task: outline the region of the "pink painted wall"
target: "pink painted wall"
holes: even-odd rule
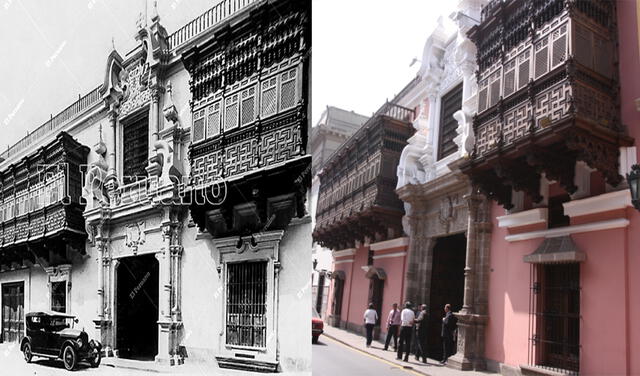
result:
[[[382,332],[386,333],[386,321],[388,313],[392,308],[391,305],[396,302],[400,308],[403,304],[402,298],[404,274],[405,260],[406,256],[396,256],[398,257],[383,258],[374,260],[374,266],[384,269],[387,275],[387,278],[384,283],[382,310],[381,317],[381,328]]]
[[[492,208],[493,230],[491,237],[491,246],[489,288],[489,318],[486,330],[486,358],[514,366],[527,363],[528,345],[530,265],[523,262],[523,256],[530,253],[541,243],[540,239],[510,243],[505,240],[507,233],[506,229],[498,228],[496,216],[504,215],[504,209],[493,202]]]
[[[343,271],[345,275],[345,279],[342,296],[343,301],[341,311],[341,318],[343,321],[346,317],[348,310],[348,300],[351,293],[352,267],[354,263],[342,263],[338,264],[333,264],[333,271]],[[333,291],[334,285],[332,282],[331,286],[331,290],[329,292],[329,299],[327,311],[327,317],[332,311],[334,302],[333,299],[334,296]]]
[[[619,0],[617,4],[618,12],[619,42],[621,114],[623,124],[627,126],[628,134],[636,140],[637,156],[640,162],[640,148],[637,143],[640,138],[640,113],[636,108],[635,99],[640,98],[640,55],[638,22],[640,22],[640,3],[636,1]],[[627,257],[627,274],[628,298],[625,305],[627,312],[626,320],[628,324],[627,339],[629,345],[626,350],[630,374],[640,374],[640,357],[632,355],[640,353],[640,324],[637,319],[640,315],[640,273],[636,272],[640,269],[640,213],[634,209],[628,209],[627,218],[631,221],[626,233],[626,238],[628,250]]]
[[[360,246],[362,247],[356,248],[356,252],[353,265],[352,278],[351,284],[352,290],[349,300],[343,302],[343,314],[345,308],[348,309],[348,314],[342,319],[356,325],[363,325],[363,315],[368,306],[369,279],[365,278],[365,273],[361,266],[367,266],[368,256],[368,247]]]

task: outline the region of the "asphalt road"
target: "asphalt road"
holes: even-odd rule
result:
[[[325,336],[321,336],[318,344],[314,344],[312,348],[312,360],[313,376],[370,376],[374,375],[379,376],[398,376],[421,375],[414,371],[401,368],[393,364],[371,356],[365,353],[344,345]]]

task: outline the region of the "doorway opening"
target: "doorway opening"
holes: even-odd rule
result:
[[[453,312],[457,312],[462,308],[464,292],[464,273],[466,254],[466,237],[463,233],[449,236],[438,238],[433,250],[431,285],[428,307],[429,313],[429,320],[427,344],[429,357],[439,360],[443,359],[443,346],[441,332],[445,304],[450,304]]]
[[[141,360],[153,360],[157,354],[158,340],[158,306],[159,266],[154,254],[123,258],[118,266],[116,282],[117,312],[116,347],[119,353],[118,357]]]
[[[2,285],[2,332],[0,338],[0,342],[19,342],[22,340],[24,331],[24,282],[20,282],[16,283],[7,283]]]

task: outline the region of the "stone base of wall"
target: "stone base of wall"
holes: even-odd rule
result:
[[[487,371],[498,373],[505,376],[522,376],[522,373],[519,367],[510,366],[491,359],[485,359]]]

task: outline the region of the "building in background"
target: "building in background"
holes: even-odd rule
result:
[[[411,123],[415,111],[396,105],[395,100],[386,103],[352,136],[329,158],[319,174],[320,182],[314,239],[321,246],[331,249],[333,254],[332,282],[329,294],[328,320],[331,325],[358,331],[363,327],[362,314],[371,301],[378,312],[392,303],[402,300],[403,280],[407,241],[402,229],[401,219],[404,212],[402,204],[394,191],[397,181],[395,170],[407,138],[413,133]],[[385,328],[377,323],[376,336]],[[413,81],[402,92],[412,90]]]
[[[409,242],[404,289],[405,298],[417,304],[426,304],[429,312],[428,333],[428,356],[434,359],[442,359],[441,321],[443,317],[445,304],[450,304],[458,319],[457,354],[449,359],[449,365],[459,369],[484,368],[482,335],[487,318],[487,288],[489,257],[489,224],[487,218],[487,200],[475,194],[468,178],[458,168],[473,149],[473,118],[476,112],[478,90],[475,80],[476,62],[476,47],[467,36],[467,31],[476,24],[485,0],[464,0],[459,2],[454,12],[447,18],[440,17],[434,29],[425,43],[417,82],[398,99],[398,103],[409,108],[416,108],[417,115],[412,124],[416,131],[404,148],[397,169],[398,181],[396,193],[404,203],[406,212],[403,222]]]
[[[313,227],[315,224],[315,215],[320,185],[319,173],[322,169],[325,163],[342,144],[366,122],[367,117],[356,113],[328,105],[316,125],[312,128],[310,140],[311,144],[312,163],[311,214]],[[312,302],[318,313],[324,318],[327,304],[329,285],[329,280],[332,263],[331,250],[314,243],[312,250],[312,260],[314,267],[312,278]]]
[[[640,326],[635,318],[640,311],[637,269],[640,265],[638,253],[640,216],[632,206],[624,176],[639,157],[633,140],[638,136],[639,115],[635,106],[640,95],[637,1],[546,1],[538,2],[493,0],[483,9],[480,23],[468,33],[478,48],[478,106],[473,128],[475,136],[474,152],[461,168],[471,179],[478,192],[491,199],[490,218],[492,225],[488,283],[488,318],[484,335],[486,364],[489,369],[508,374],[571,374],[592,375],[612,374],[627,375],[640,373],[640,362],[634,355],[640,350]]]
[[[105,356],[154,361],[174,365],[188,361],[223,367],[276,372],[310,372],[311,362],[308,274],[312,226],[305,197],[311,184],[311,155],[306,151],[309,127],[310,1],[224,0],[171,35],[164,29],[154,6],[149,21],[142,14],[135,32],[137,47],[123,56],[114,48],[107,57],[104,78],[100,85],[2,154],[2,246],[0,250],[1,328],[2,341],[19,341],[24,335],[24,311],[49,310],[77,314],[81,325],[102,342]]]

